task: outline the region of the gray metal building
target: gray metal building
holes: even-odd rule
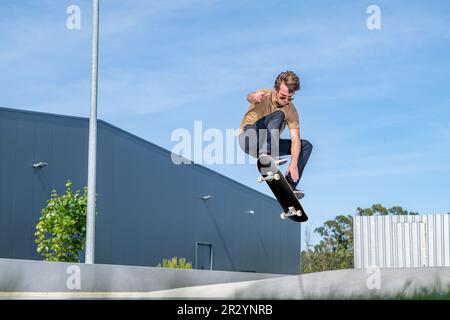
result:
[[[95,263],[155,266],[164,258],[185,257],[198,269],[205,269],[267,273],[296,274],[300,272],[300,224],[288,220],[282,221],[279,216],[280,207],[276,200],[198,164],[176,165],[171,162],[171,152],[100,120],[98,126],[97,186],[97,202]],[[9,109],[0,107],[0,258],[27,259],[40,260],[34,241],[35,226],[39,218],[41,208],[45,207],[53,188],[61,195],[65,189],[65,182],[70,178],[74,189],[82,189],[87,183],[88,119]],[[33,164],[43,161],[49,165],[35,170]],[[205,201],[201,198],[208,195],[213,196]]]
[[[450,267],[450,214],[431,214],[429,215],[387,216],[357,216],[353,218],[354,242],[354,262],[355,268],[367,268],[373,266],[384,268],[408,268],[431,267]]]

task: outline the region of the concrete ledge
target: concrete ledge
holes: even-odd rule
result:
[[[26,260],[0,259],[0,293],[5,297],[8,292],[139,292],[146,292],[193,286],[235,282],[287,276],[286,275],[215,271],[174,269],[151,267],[108,265],[96,264],[92,265],[73,263],[49,262]],[[81,289],[70,289],[77,286]]]
[[[105,265],[91,265],[68,263],[0,259],[0,299],[346,299],[350,298],[367,299],[375,297],[387,298],[399,294],[409,296],[423,289],[432,289],[436,291],[448,291],[450,287],[450,268],[379,269],[374,273],[368,273],[366,269],[353,269],[324,272],[295,276],[233,272],[171,269],[148,267]],[[80,288],[72,288],[73,278],[78,272]]]
[[[389,298],[400,294],[406,297],[411,296],[425,289],[433,290],[439,292],[447,292],[450,288],[450,268],[419,268],[397,269],[379,269],[379,284],[374,280],[375,273],[369,273],[364,269],[354,269],[322,272],[303,275],[243,282],[192,287],[146,293],[146,298],[169,299],[180,298],[189,299],[193,298],[216,299],[351,299]]]

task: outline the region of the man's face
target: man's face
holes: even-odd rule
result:
[[[280,86],[279,90],[275,91],[276,95],[276,99],[277,103],[281,106],[287,105],[289,102],[293,100],[294,92],[292,92],[290,93],[288,88],[283,81]]]

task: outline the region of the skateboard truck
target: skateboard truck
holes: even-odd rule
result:
[[[269,171],[266,176],[262,176],[258,177],[258,182],[263,183],[261,182],[267,181],[278,180],[280,179],[280,175],[279,174],[275,174],[271,171]]]
[[[288,213],[282,212],[280,216],[283,221],[286,217],[295,216],[302,216],[302,212],[299,210],[297,210],[293,207],[289,207]]]
[[[283,164],[287,163],[287,159],[283,158],[280,159],[275,161],[276,165],[279,166],[283,165]]]

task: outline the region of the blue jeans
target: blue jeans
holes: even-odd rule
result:
[[[261,154],[264,153],[268,154],[275,158],[286,155],[291,155],[291,145],[292,143],[290,139],[280,139],[280,132],[285,116],[282,111],[276,111],[260,119],[255,123],[244,127],[244,132],[240,134],[238,138],[241,149],[246,153],[256,158]],[[285,178],[294,189],[297,186],[302,176],[302,174],[312,151],[313,145],[307,140],[301,138],[301,148],[297,165],[298,169],[299,179],[295,183],[292,179],[289,173]]]

